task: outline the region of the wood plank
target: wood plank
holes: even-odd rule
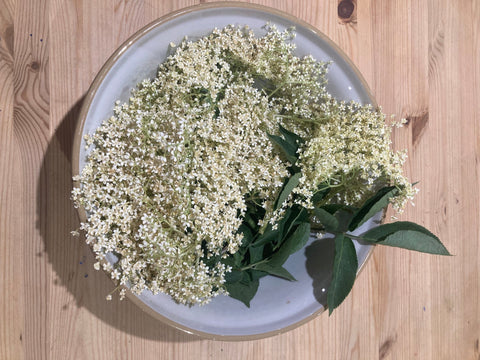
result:
[[[16,206],[22,210],[21,222],[15,230],[22,240],[22,253],[20,257],[12,260],[17,263],[24,278],[18,285],[24,296],[19,303],[23,305],[23,316],[18,320],[23,321],[23,346],[25,357],[38,358],[46,358],[49,341],[46,326],[48,320],[47,307],[50,280],[51,274],[43,253],[44,249],[40,234],[44,231],[43,224],[37,219],[37,211],[45,211],[44,194],[37,192],[38,183],[41,179],[40,169],[44,152],[47,146],[50,133],[48,67],[48,18],[47,1],[17,1],[14,16],[14,56],[13,61],[14,97],[13,132],[16,147],[10,150],[19,158],[15,165],[17,169],[14,173],[16,177],[12,179],[12,188],[18,195]]]
[[[432,190],[431,198],[435,211],[432,217],[434,224],[450,246],[455,257],[447,261],[441,262],[436,259],[432,262],[432,295],[433,329],[443,329],[433,337],[433,347],[443,359],[454,358],[478,358],[478,341],[480,333],[478,256],[479,252],[478,241],[471,241],[479,237],[478,225],[479,195],[478,156],[479,85],[478,72],[480,61],[477,48],[472,46],[477,38],[479,16],[478,5],[475,1],[465,1],[454,4],[432,2],[428,6],[433,21],[429,32],[430,40],[430,100],[435,111],[432,115],[438,122],[433,136],[437,141],[431,144],[436,155],[430,172],[426,174],[433,179],[435,175],[439,181],[431,181],[432,185],[438,185]]]
[[[19,159],[13,131],[14,95],[14,85],[13,62],[14,52],[13,48],[15,1],[7,1],[0,9],[0,169],[2,169],[0,173],[0,290],[1,294],[0,303],[0,359],[20,359],[24,357],[22,340],[24,328],[22,321],[23,317],[23,277],[21,265],[11,260],[22,258],[23,238],[16,230],[21,226],[23,213],[18,201],[19,196],[18,189],[14,187],[14,181],[19,178],[18,163]]]
[[[422,126],[426,126],[423,120],[428,119],[428,87],[427,38],[428,10],[425,2],[407,1],[372,2],[374,84],[373,91],[385,113],[395,115],[396,119],[405,118],[409,121],[408,126],[396,130],[393,134],[394,149],[408,149],[409,160],[404,169],[412,182],[422,180],[418,187],[422,187],[429,181],[417,170],[416,151],[413,147],[412,132]],[[376,323],[378,334],[378,359],[386,359],[395,354],[411,358],[427,359],[431,351],[430,338],[421,335],[431,332],[430,312],[424,312],[423,308],[430,297],[429,280],[429,257],[396,249],[379,247],[375,253],[375,261],[378,267],[378,292],[376,298]],[[408,207],[401,219],[420,222],[421,212],[428,208],[427,204],[419,203],[417,207]],[[415,201],[421,202],[421,192]],[[394,214],[389,212],[387,219]]]

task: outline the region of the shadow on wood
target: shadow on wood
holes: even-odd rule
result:
[[[73,136],[84,97],[82,97],[69,111],[56,130],[50,142],[44,158],[38,182],[37,201],[37,227],[43,239],[46,254],[57,276],[55,284],[66,288],[73,296],[74,302],[63,304],[62,308],[54,309],[53,311],[67,311],[72,305],[81,308],[85,308],[101,320],[114,327],[136,336],[166,342],[182,342],[199,340],[199,338],[179,331],[154,319],[127,300],[119,301],[116,295],[112,301],[105,301],[105,296],[116,287],[104,272],[93,270],[94,256],[89,247],[85,244],[83,235],[79,238],[73,237],[70,232],[80,227],[77,213],[70,199],[70,195],[72,188],[72,172],[71,168],[73,145]]]

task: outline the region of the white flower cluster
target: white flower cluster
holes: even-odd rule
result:
[[[220,262],[213,266],[205,264],[211,256],[226,257],[236,252],[243,239],[238,232],[246,210],[246,201],[253,199],[267,210],[263,222],[275,223],[293,198],[289,197],[278,212],[272,209],[288,173],[289,164],[269,140],[268,134],[277,134],[279,124],[305,139],[305,145],[300,151],[301,182],[293,192],[306,206],[310,206],[310,196],[323,184],[340,187],[337,201],[356,203],[374,188],[377,179],[404,189],[400,203],[414,191],[401,173],[402,155],[390,152],[388,129],[380,112],[353,104],[340,103],[331,98],[325,89],[327,64],[315,61],[311,56],[300,58],[294,56],[293,31],[280,32],[273,27],[267,27],[267,35],[257,39],[251,31],[230,26],[195,41],[185,41],[160,66],[156,79],[143,81],[133,92],[129,102],[115,106],[114,116],[107,120],[92,134],[85,137],[89,151],[88,162],[76,180],[80,184],[72,192],[74,204],[85,208],[89,217],[81,226],[99,261],[120,285],[128,285],[135,294],[149,288],[153,293],[164,292],[183,304],[207,303],[212,297],[224,292],[225,274],[232,269]],[[108,252],[116,255],[119,261],[112,265],[104,260]]]
[[[309,138],[300,155],[300,161],[302,172],[301,184],[293,191],[302,195],[305,200],[301,204],[307,207],[313,207],[309,200],[316,189],[328,187],[335,190],[323,202],[331,201],[348,205],[359,205],[382,186],[389,185],[395,185],[399,190],[399,195],[392,199],[392,205],[396,211],[401,212],[407,200],[412,200],[416,192],[409,181],[404,177],[402,167],[406,157],[406,151],[395,152],[391,150],[391,130],[392,126],[402,127],[402,123],[393,123],[391,127],[385,124],[385,116],[380,109],[374,109],[369,105],[364,106],[354,103],[339,102],[327,95],[320,104],[315,104],[315,127],[311,138]]]

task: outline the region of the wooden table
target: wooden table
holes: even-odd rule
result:
[[[325,314],[294,330],[276,337],[240,343],[203,340],[168,327],[150,317],[128,301],[105,302],[105,292],[113,287],[105,274],[93,270],[92,254],[84,244],[70,236],[70,230],[78,228],[78,217],[69,199],[71,185],[72,137],[82,99],[95,75],[110,54],[130,35],[149,22],[174,10],[205,1],[141,0],[1,0],[0,12],[0,359],[15,359],[273,359],[480,359],[480,249],[479,244],[480,166],[480,2],[476,0],[363,0],[357,1],[320,0],[286,1],[266,0],[257,2],[295,15],[326,33],[348,54],[363,74],[385,112],[408,119],[408,126],[394,132],[394,148],[407,148],[410,156],[404,169],[413,181],[420,181],[416,207],[408,207],[401,218],[418,222],[438,234],[455,257],[437,257],[389,248],[378,248],[360,276],[350,297],[330,318]]]

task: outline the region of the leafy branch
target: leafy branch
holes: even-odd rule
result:
[[[323,212],[320,220],[325,226],[326,230],[335,235],[335,255],[332,281],[327,294],[327,302],[330,314],[340,305],[352,289],[358,268],[358,262],[357,255],[354,249],[352,239],[358,240],[375,245],[387,245],[427,253],[441,255],[451,255],[438,237],[422,226],[411,222],[401,221],[380,225],[360,235],[353,235],[349,232],[356,230],[365,222],[387,206],[391,197],[395,196],[395,187],[384,187],[379,190],[360,207],[352,216],[345,229],[341,229],[334,221],[335,216],[327,212]]]
[[[400,190],[394,186],[384,186],[358,208],[336,203],[324,203],[333,187],[322,183],[312,197],[313,210],[305,208],[293,202],[285,209],[285,213],[275,226],[268,223],[262,227],[259,225],[265,218],[265,209],[255,201],[255,196],[246,196],[247,210],[239,230],[243,237],[243,241],[239,250],[225,259],[216,259],[232,267],[232,271],[226,275],[225,287],[230,296],[241,301],[248,307],[258,288],[260,278],[269,275],[280,277],[292,281],[296,279],[282,266],[290,255],[303,248],[309,239],[313,224],[320,224],[324,230],[334,235],[335,250],[332,281],[327,293],[327,302],[330,314],[343,302],[353,287],[358,269],[358,260],[353,239],[376,245],[392,246],[427,253],[442,255],[451,255],[435,234],[415,223],[402,221],[380,225],[360,235],[354,235],[353,232],[378,213],[384,210]],[[291,174],[285,181],[274,204],[274,211],[284,207],[287,200],[296,197],[293,191],[299,183],[301,176],[301,170],[297,165],[299,150],[304,142],[299,136],[280,126],[279,131],[280,135],[267,134],[273,144],[290,164],[289,170]],[[347,223],[339,221],[340,214],[348,215]]]

